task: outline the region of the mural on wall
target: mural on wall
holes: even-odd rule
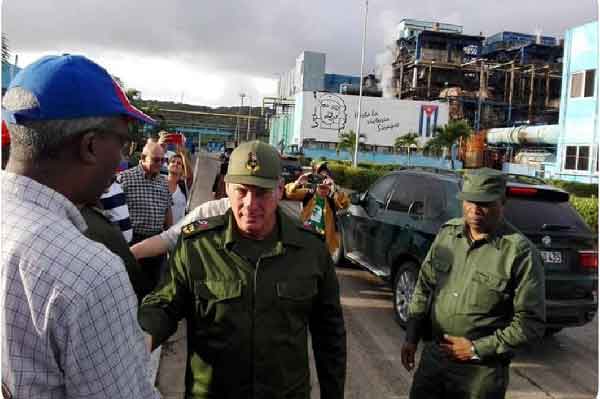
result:
[[[312,117],[312,123],[311,128],[317,128],[333,130],[340,132],[345,128],[347,120],[346,105],[343,99],[337,95],[329,93],[322,95],[317,100],[317,92],[312,92],[315,100]]]
[[[384,132],[399,128],[400,128],[400,122],[392,120],[392,116],[385,115],[373,108],[369,110],[361,113],[361,118],[367,126],[373,126],[376,132]],[[358,117],[358,112],[355,112],[355,117]]]
[[[421,105],[420,117],[419,124],[419,135],[422,137],[435,137],[435,129],[437,128],[438,110],[439,107],[436,105]]]
[[[415,101],[366,97],[363,101],[360,114],[361,120],[360,133],[366,136],[365,144],[378,147],[393,147],[396,137],[407,132],[418,132],[421,140],[426,141],[435,135],[435,128],[446,123],[448,119],[448,105],[443,103]],[[306,141],[310,142],[327,143],[331,145],[338,142],[341,134],[355,128],[358,116],[358,96],[345,95],[337,93],[315,92],[311,91],[299,94],[297,99],[296,116],[293,133],[293,142],[300,145]],[[282,137],[278,135],[277,140]]]
[[[347,123],[347,113],[348,109],[342,97],[331,93],[323,94],[318,99],[315,91],[313,94],[315,100],[312,117],[312,123],[311,128],[317,128],[335,130],[339,133],[344,129]],[[373,108],[372,109],[361,112],[361,117],[366,125],[374,127],[377,132],[384,132],[401,127],[399,121],[393,121],[391,116],[385,115]],[[354,118],[358,118],[358,112],[354,111]]]

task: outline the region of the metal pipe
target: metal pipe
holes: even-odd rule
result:
[[[403,86],[404,74],[404,61],[401,61],[400,72],[399,89],[399,93],[398,98],[401,99],[402,99]]]
[[[532,66],[530,72],[530,87],[528,105],[528,117],[531,121],[533,118],[533,100],[534,96],[535,76],[535,68],[536,67]]]
[[[534,126],[526,125],[524,126],[501,128],[493,128],[486,131],[486,139],[488,144],[516,144],[520,145],[527,144],[557,144],[560,132],[560,125],[538,125]]]
[[[544,108],[548,108],[549,104],[550,88],[550,80],[549,65],[545,65],[545,95]]]
[[[427,89],[427,99],[430,100],[431,94],[431,86],[432,64],[430,64],[428,70]]]
[[[507,124],[511,125],[512,119],[512,107],[513,95],[514,85],[515,69],[514,60],[511,64],[510,79],[509,99],[508,100],[508,111]]]
[[[478,97],[478,105],[475,123],[475,132],[478,132],[480,129],[481,121],[482,99],[483,92],[484,76],[483,66],[484,67],[483,61],[480,64],[479,88]]]
[[[366,41],[367,26],[368,8],[368,0],[365,0],[365,10],[364,25],[362,42],[361,57],[360,82],[359,94],[358,105],[358,113],[356,127],[355,140],[355,144],[353,162],[353,166],[357,168],[358,162],[358,154],[360,131],[361,114],[362,102],[363,80],[364,61],[364,57]]]

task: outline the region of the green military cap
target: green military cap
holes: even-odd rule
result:
[[[458,199],[473,202],[492,202],[497,200],[501,200],[505,198],[506,184],[506,177],[500,172],[496,170],[488,168],[481,168],[466,172],[463,178],[463,183],[462,190],[457,196]]]
[[[265,188],[276,188],[281,175],[281,162],[280,157],[276,149],[270,145],[260,141],[253,141],[240,144],[231,154],[229,161],[227,174],[224,179],[228,183],[234,183],[252,185]]]

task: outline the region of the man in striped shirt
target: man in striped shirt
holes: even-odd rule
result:
[[[101,205],[106,215],[112,223],[118,226],[124,237],[127,242],[130,243],[132,239],[133,232],[125,195],[120,184],[115,179],[106,192],[104,192],[100,198]]]

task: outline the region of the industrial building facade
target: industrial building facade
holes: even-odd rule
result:
[[[553,37],[505,31],[487,37],[463,34],[461,26],[441,23],[404,19],[398,24],[394,40],[386,46],[386,53],[379,54],[376,75],[366,75],[363,81],[363,121],[360,132],[366,134],[367,150],[375,152],[391,151],[395,138],[410,132],[418,133],[420,146],[433,136],[428,126],[441,127],[450,120],[466,119],[479,134],[477,139],[480,155],[473,153],[474,166],[485,164],[511,172],[590,183],[598,183],[600,119],[598,102],[599,80],[598,22],[594,22],[567,30],[563,41]],[[299,83],[291,90],[284,84],[280,89],[280,104],[271,122],[271,144],[276,145],[291,145],[307,148],[334,148],[340,133],[349,129],[355,130],[358,98],[344,95],[358,93],[358,78],[325,73],[325,54],[305,52],[298,58],[295,69],[290,72]],[[299,78],[298,72],[315,74],[309,77]]]
[[[554,177],[564,180],[570,180],[588,183],[598,183],[598,160],[600,125],[598,98],[600,82],[598,75],[599,59],[600,55],[598,51],[599,42],[598,21],[567,30],[565,34],[564,69],[563,75],[562,96],[560,108],[560,133],[557,145],[557,159],[554,171]]]
[[[381,85],[383,89],[383,97],[393,97],[401,99],[430,100],[445,100],[450,106],[450,119],[467,119],[475,129],[510,126],[526,123],[535,124],[548,124],[557,123],[561,84],[561,66],[562,48],[558,40],[552,37],[511,32],[500,32],[488,37],[462,34],[462,26],[417,21],[405,19],[398,26],[397,39],[386,47],[392,62],[380,66]]]
[[[403,19],[398,25],[392,41],[386,45],[385,53],[379,54],[375,75],[366,75],[363,80],[363,98],[376,113],[388,113],[398,126],[384,139],[361,124],[361,132],[366,134],[367,148],[379,152],[392,151],[394,138],[412,132],[418,133],[421,138],[419,145],[423,145],[432,135],[422,134],[423,127],[415,124],[422,116],[421,109],[436,109],[439,116],[432,124],[439,128],[451,120],[466,119],[475,130],[531,124],[558,124],[562,71],[562,47],[557,38],[511,32],[500,32],[489,37],[463,34],[463,26],[409,19]],[[359,94],[360,78],[325,73],[325,54],[305,51],[297,58],[294,68],[281,76],[277,100],[273,101],[274,115],[270,122],[271,143],[283,145],[333,147],[338,140],[327,130],[320,131],[312,125],[314,109],[319,107],[321,93],[328,93],[326,102],[358,103],[358,99],[345,98],[344,94]],[[356,129],[356,124],[351,121],[356,111],[351,111],[342,130]]]
[[[295,94],[293,106],[289,105],[286,112],[280,112],[271,119],[270,143],[280,148],[291,146],[307,149],[315,148],[335,150],[337,144],[340,140],[340,134],[355,130],[358,113],[358,97],[328,92],[306,91]],[[418,142],[422,144],[435,135],[435,129],[448,123],[448,105],[444,103],[425,101],[414,101],[368,97],[363,97],[362,104],[360,133],[365,135],[363,145],[370,152],[392,152],[396,137],[409,133],[419,134]]]

